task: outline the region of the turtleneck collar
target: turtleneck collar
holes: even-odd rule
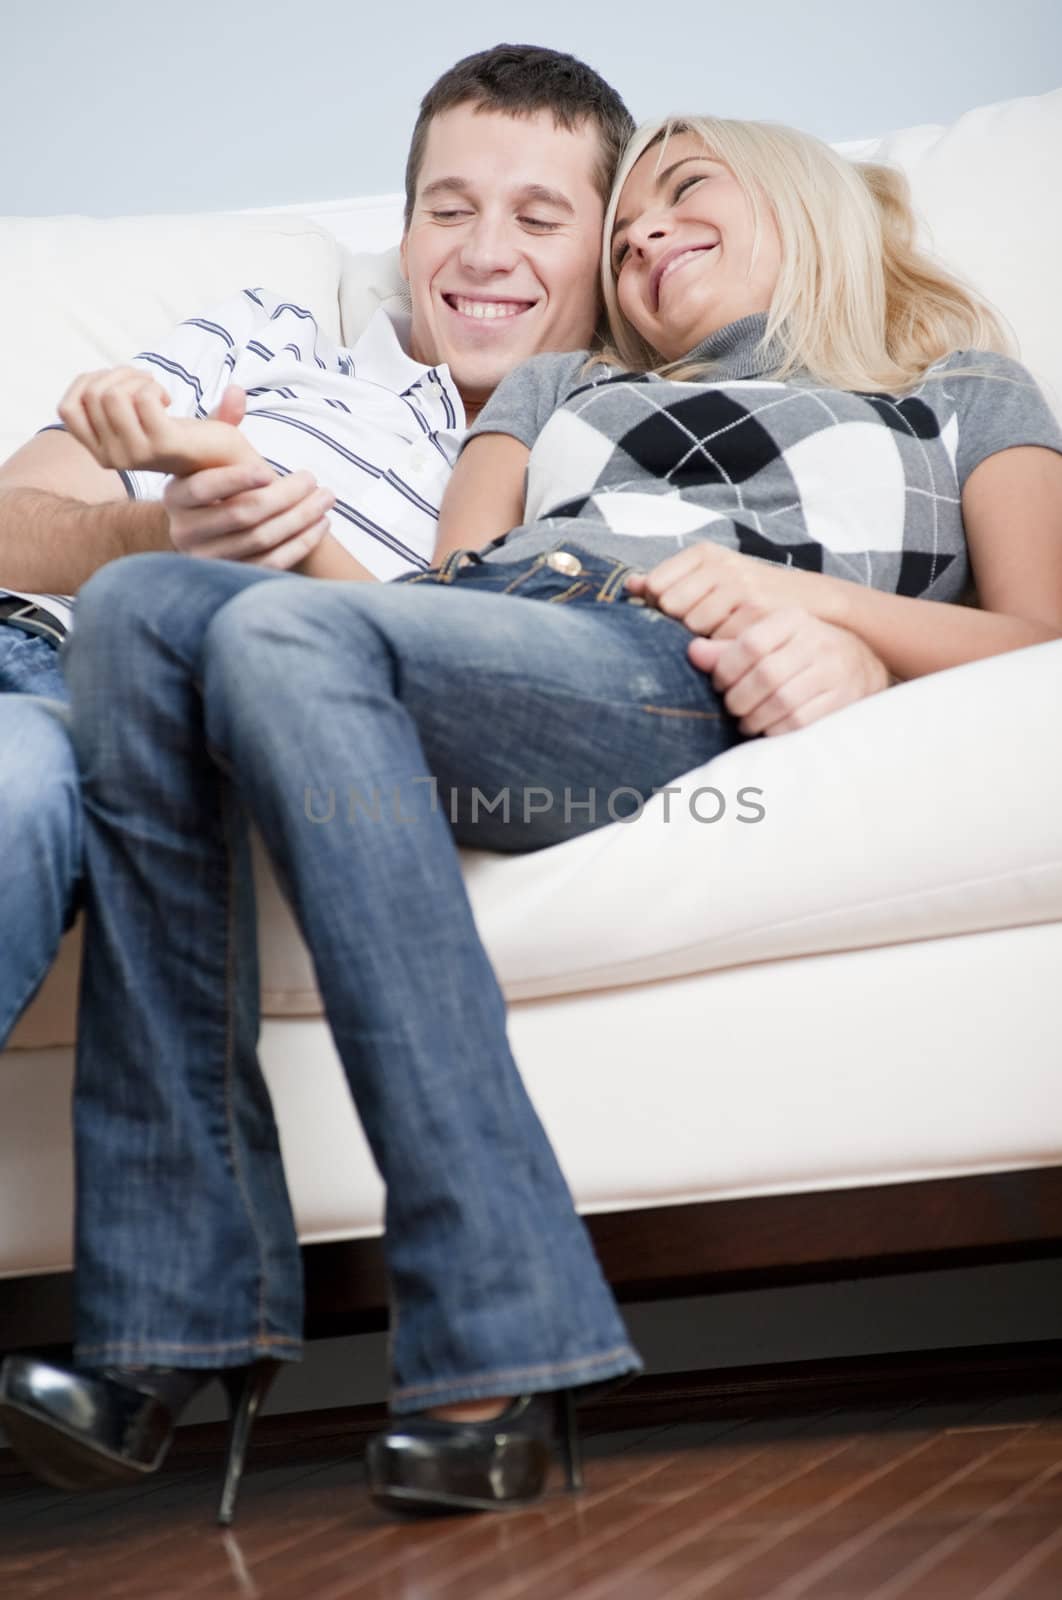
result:
[[[686,362],[694,361],[712,363],[712,379],[729,380],[757,377],[777,369],[782,360],[782,353],[776,340],[765,350],[760,348],[767,323],[767,313],[761,312],[744,317],[713,332],[682,359]]]

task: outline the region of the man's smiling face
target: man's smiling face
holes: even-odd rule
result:
[[[463,104],[437,115],[430,124],[411,219],[402,243],[402,263],[412,297],[411,355],[426,365],[447,364],[469,412],[474,415],[503,377],[534,353],[586,348],[592,339],[599,309],[598,280],[604,204],[594,182],[600,135],[590,122],[570,132],[557,126],[550,111],[516,117]]]

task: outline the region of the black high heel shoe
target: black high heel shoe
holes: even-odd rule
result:
[[[395,1420],[389,1430],[370,1441],[366,1458],[370,1495],[380,1505],[406,1512],[441,1512],[501,1510],[528,1505],[543,1495],[555,1436],[560,1443],[568,1490],[577,1491],[583,1487],[573,1391],[561,1391],[519,1396],[495,1418],[472,1422],[452,1421],[421,1414]]]
[[[81,1490],[138,1480],[157,1471],[171,1446],[177,1421],[194,1395],[216,1378],[225,1386],[230,1409],[230,1432],[218,1523],[231,1524],[253,1422],[281,1363],[263,1360],[248,1367],[214,1370],[109,1367],[81,1369],[64,1368],[28,1356],[10,1356],[0,1368],[0,1418],[18,1458],[44,1481],[63,1489]]]

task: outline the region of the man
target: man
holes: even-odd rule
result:
[[[65,696],[56,649],[70,620],[69,599],[98,567],[129,553],[172,550],[330,577],[387,578],[430,563],[438,507],[465,428],[502,377],[535,351],[582,348],[590,342],[598,313],[597,272],[604,207],[616,162],[634,123],[618,95],[591,68],[552,49],[503,46],[468,57],[442,76],[423,100],[408,156],[402,260],[413,307],[408,320],[378,313],[352,351],[334,349],[305,309],[252,289],[205,317],[193,319],[128,369],[77,379],[60,410],[68,426],[38,433],[0,469],[0,844],[8,870],[0,945],[0,1045],[45,974],[72,913],[80,859],[80,810],[76,774],[57,705]],[[102,468],[87,447],[95,440],[116,444],[137,422],[137,401],[154,381],[163,384],[173,417],[216,417],[226,433],[244,417],[242,461],[172,477]]]

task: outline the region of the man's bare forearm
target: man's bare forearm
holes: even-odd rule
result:
[[[67,594],[75,593],[98,568],[121,557],[138,552],[172,550],[167,511],[161,503],[145,501],[108,501],[92,505],[32,488],[0,489],[0,585],[22,590]]]

